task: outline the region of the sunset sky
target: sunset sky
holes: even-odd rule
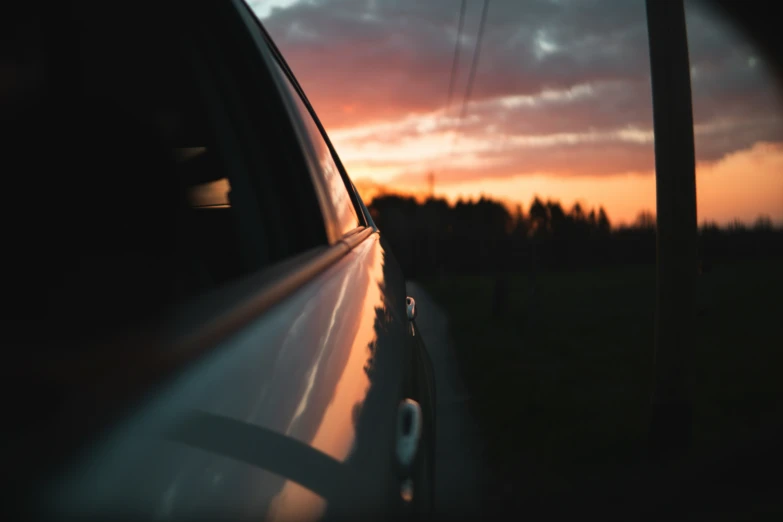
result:
[[[378,189],[422,194],[428,191],[427,172],[434,172],[435,194],[453,200],[485,195],[527,207],[534,196],[558,199],[568,208],[577,200],[589,207],[603,205],[614,222],[631,222],[640,210],[655,210],[655,192],[651,94],[644,0],[490,0],[475,79],[464,117],[460,118],[476,43],[483,1],[468,0],[460,46],[456,83],[450,105],[448,95],[461,0],[253,0],[249,1],[280,48],[311,101],[357,187],[369,199]],[[750,222],[763,213],[783,224],[783,100],[781,87],[747,38],[699,2],[686,0],[695,127],[699,221],[727,222],[735,218]]]

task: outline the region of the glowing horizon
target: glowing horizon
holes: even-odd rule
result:
[[[630,224],[643,211],[656,214],[655,183],[654,172],[630,173],[606,177],[554,177],[543,174],[526,175],[500,180],[454,183],[442,187],[435,184],[434,196],[445,199],[452,204],[460,200],[475,200],[483,196],[503,202],[512,210],[519,204],[526,213],[534,198],[558,201],[568,210],[578,201],[583,208],[604,208],[613,224]],[[777,225],[783,225],[783,212],[770,212],[763,209],[781,209],[783,187],[783,153],[783,145],[760,143],[750,149],[738,152],[714,164],[697,164],[697,210],[699,223],[710,222],[725,225],[737,220],[750,224],[761,216],[769,216]],[[396,194],[424,199],[430,195],[426,179],[417,184],[382,184],[360,177],[353,182],[368,205],[377,195]],[[522,198],[509,195],[510,186],[513,194],[524,194]],[[735,172],[746,172],[743,178],[736,177]]]

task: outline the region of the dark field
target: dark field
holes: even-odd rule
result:
[[[465,381],[473,395],[473,407],[484,431],[497,481],[493,494],[518,501],[589,489],[590,485],[620,482],[644,469],[653,365],[655,292],[655,266],[637,266],[601,271],[538,274],[532,296],[531,279],[525,275],[511,276],[509,308],[498,318],[491,317],[493,281],[490,277],[446,276],[424,285],[449,314],[451,332]],[[749,441],[783,419],[783,273],[780,260],[722,263],[697,280],[695,371],[693,376],[694,436],[693,458],[709,460],[724,448]]]

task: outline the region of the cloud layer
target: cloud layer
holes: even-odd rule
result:
[[[490,177],[501,178],[534,173],[567,176],[590,176],[649,171],[654,167],[651,95],[644,0],[494,0],[490,3],[476,79],[464,119],[458,119],[477,33],[481,2],[468,1],[454,104],[446,108],[450,69],[457,37],[457,0],[277,0],[283,7],[257,6],[263,21],[299,79],[354,177],[371,176],[380,181],[421,179],[426,170],[436,170],[440,183]],[[686,2],[692,73],[697,160],[709,164],[760,142],[783,142],[783,124],[778,86],[748,40],[696,2]]]

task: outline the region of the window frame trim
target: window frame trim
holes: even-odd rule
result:
[[[317,193],[322,212],[325,218],[330,244],[335,244],[343,235],[340,229],[337,209],[329,194],[329,188],[326,182],[322,169],[317,160],[317,153],[313,142],[314,140],[307,128],[307,124],[298,110],[296,101],[284,83],[287,79],[285,72],[281,70],[285,77],[281,78],[277,70],[272,72],[284,101],[295,130],[309,172]],[[273,65],[280,65],[273,61]]]
[[[343,182],[361,226],[368,227],[374,226],[367,219],[353,184],[328,135],[304,91],[278,48],[260,20],[244,0],[232,0],[234,4],[241,13],[243,19],[251,32],[255,29],[259,31],[263,42],[255,42],[263,55],[269,54],[268,58],[274,61],[299,97],[319,131],[321,137],[326,144]],[[295,100],[290,99],[291,94],[285,86],[280,84],[281,80],[275,73],[272,73],[275,78],[282,95],[290,104],[288,108],[297,124],[300,139],[310,148],[310,140],[301,116],[295,106]],[[336,228],[337,213],[321,175],[316,165],[311,165],[315,184],[324,192],[318,195],[326,199],[323,203],[328,206],[333,220],[332,224],[329,228]],[[333,232],[335,241],[342,237],[343,233]]]

